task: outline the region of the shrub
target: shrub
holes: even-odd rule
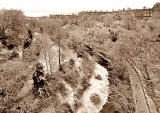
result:
[[[62,94],[62,96],[66,96],[67,94],[67,90],[64,83],[60,82],[62,81],[60,76],[62,76],[60,74],[62,73],[53,73],[52,75],[48,75],[46,76],[47,80],[46,82],[46,86],[45,86],[49,93],[54,96],[58,93]]]
[[[32,18],[34,19],[27,19],[27,21],[29,29],[33,29],[40,28],[40,21],[37,21],[39,20]]]
[[[49,35],[50,35],[50,36],[55,34],[55,31],[56,33],[59,28],[59,25],[55,23],[50,19],[46,18],[47,19],[42,19],[40,20],[40,24],[41,28],[45,31],[43,32],[47,34]]]
[[[130,30],[135,29],[136,21],[135,15],[134,15],[129,11],[124,15],[122,15],[123,25],[127,30]]]
[[[120,61],[116,60],[114,64],[112,65],[114,65],[114,69],[113,70],[110,74],[109,76],[114,78],[115,77],[119,79],[121,81],[123,81],[129,84],[130,83],[130,79],[128,73],[128,71],[126,65],[123,64],[122,61]]]
[[[90,28],[94,26],[95,21],[93,20],[88,19],[84,21],[83,20],[83,24],[82,22],[80,26],[86,28]]]
[[[63,76],[65,81],[71,85],[71,87],[75,88],[76,86],[77,88],[78,83],[78,79],[80,75],[79,75],[77,71],[74,70],[69,72]]]
[[[26,62],[32,62],[36,61],[40,53],[41,49],[40,43],[37,41],[38,42],[34,43],[29,47],[23,50],[23,56],[22,60]]]
[[[111,15],[106,15],[105,17],[104,15],[103,21],[105,26],[108,27],[112,24],[113,19]]]

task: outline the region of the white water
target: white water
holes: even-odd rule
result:
[[[77,113],[99,113],[103,106],[107,101],[108,99],[109,89],[108,72],[106,69],[97,63],[95,61],[94,68],[94,72],[89,81],[89,82],[91,85],[83,94],[80,100],[78,100],[82,105],[77,111]],[[66,103],[70,104],[70,105],[72,109],[76,99],[74,95],[80,86],[76,89],[74,89],[68,84],[64,81],[62,81],[65,85],[66,88],[68,92],[67,94],[69,94],[64,98],[61,94],[57,94],[60,96],[58,96],[61,103]],[[77,71],[78,71],[80,76],[85,76],[83,72],[80,69],[79,71],[79,67],[81,67],[81,62],[82,64],[83,59],[79,58],[76,58],[74,54],[73,56],[75,57],[71,57],[75,60],[75,64]],[[56,58],[57,60],[57,54],[56,56],[57,51],[57,47],[55,46],[53,46],[52,49],[51,49],[54,55],[53,59],[51,60],[54,60],[54,70],[58,69],[58,61],[54,59]],[[98,105],[94,105],[91,101],[90,98],[92,94],[96,94],[99,95],[101,101],[100,102]],[[40,60],[40,61],[46,68],[46,63],[44,59],[43,59],[44,57],[43,56]],[[98,75],[102,78],[102,80],[98,80],[94,78]],[[49,112],[47,113],[52,113],[56,112],[52,110],[48,110],[53,112]],[[69,60],[69,56],[64,60],[65,61]],[[47,71],[47,68],[44,69]],[[50,108],[45,108],[48,109]]]
[[[89,82],[91,85],[84,93],[81,100],[82,104],[82,106],[78,111],[77,113],[99,113],[99,112],[108,99],[109,87],[108,77],[108,73],[106,69],[99,65],[100,64],[95,63],[94,74],[91,78]],[[98,94],[100,98],[101,102],[100,104],[95,106],[91,101],[90,98],[92,94]],[[102,79],[103,80],[98,80],[94,78],[98,75],[100,75]]]

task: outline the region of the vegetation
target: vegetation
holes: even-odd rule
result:
[[[24,15],[22,11],[18,10],[2,10],[0,14],[0,34],[1,38],[0,39],[1,39],[3,44],[6,45],[11,44],[15,45],[19,45],[21,41],[22,38],[19,37],[20,33],[21,35],[25,35],[26,33],[26,29],[27,31],[25,22],[26,17]]]
[[[143,84],[149,95],[156,104],[157,110],[160,105],[158,95],[159,91],[157,87],[160,79],[159,74],[159,70],[156,66],[160,64],[160,44],[159,46],[160,38],[160,21],[157,17],[138,18],[137,15],[132,12],[132,9],[127,9],[122,11],[103,13],[105,12],[84,12],[77,15],[50,15],[50,17],[41,17],[33,18],[24,16],[23,12],[19,10],[4,10],[0,11],[0,42],[3,44],[0,44],[0,75],[2,75],[0,78],[0,98],[3,102],[2,107],[0,105],[0,112],[15,112],[16,107],[22,106],[24,111],[21,112],[38,112],[46,107],[42,106],[45,102],[47,106],[54,105],[55,111],[60,112],[74,112],[83,106],[81,102],[83,95],[89,88],[91,86],[90,81],[93,76],[98,81],[102,81],[103,79],[100,74],[94,75],[95,64],[99,64],[109,72],[110,92],[108,101],[113,105],[113,111],[120,111],[121,113],[134,112],[134,104],[132,96],[131,82],[126,64],[126,59],[133,62],[135,66],[139,68],[144,75],[143,80]],[[97,106],[102,102],[99,93],[90,95],[90,99],[93,104]],[[36,69],[36,65],[39,63],[43,65],[43,76],[37,74],[35,77]],[[74,93],[73,97],[75,102],[73,106],[66,102],[67,95]],[[25,40],[29,38],[30,45],[24,48]],[[18,93],[26,88],[26,93]],[[153,8],[159,7],[158,2]],[[9,109],[8,110],[4,109],[6,104]],[[22,58],[18,59],[21,53]],[[30,38],[30,34],[32,34],[33,38]],[[153,13],[154,15],[158,15],[158,13]],[[109,58],[111,62],[107,62]],[[64,102],[65,103],[60,103],[59,101]]]

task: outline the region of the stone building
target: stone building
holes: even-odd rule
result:
[[[153,7],[153,17],[157,19],[160,19],[160,3],[156,3]]]

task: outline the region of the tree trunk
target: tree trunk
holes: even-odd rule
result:
[[[59,59],[59,71],[62,71],[61,60],[61,50],[60,41],[60,37],[58,33],[58,41],[59,51],[58,55]]]

